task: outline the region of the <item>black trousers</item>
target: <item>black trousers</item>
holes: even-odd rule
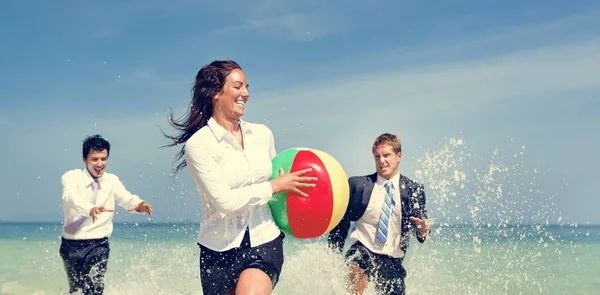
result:
[[[405,295],[405,286],[404,279],[406,276],[406,271],[403,266],[401,258],[396,258],[385,255],[374,253],[369,250],[361,242],[355,242],[348,250],[346,254],[346,262],[357,264],[369,278],[369,280],[374,281],[377,293],[380,294],[393,295]]]
[[[200,265],[201,283],[204,295],[223,295],[236,286],[239,276],[244,269],[251,268],[256,268],[266,273],[270,278],[274,289],[278,281],[284,261],[283,250],[283,241],[285,236],[282,232],[278,237],[271,241],[255,247],[250,247],[250,241],[248,228],[240,246],[223,252],[214,251],[199,244],[200,250]]]
[[[69,285],[69,292],[73,293],[81,290],[83,294],[90,295],[103,294],[104,288],[104,275],[106,271],[110,251],[108,238],[84,240],[69,240],[62,237],[62,240],[59,253],[63,261],[64,267],[67,274]]]

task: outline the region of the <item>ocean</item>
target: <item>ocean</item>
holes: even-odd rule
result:
[[[446,225],[434,225],[432,239],[421,245],[413,237],[405,259],[407,294],[600,294],[600,279],[597,274],[600,269],[600,226],[586,225]],[[190,223],[116,223],[111,240],[111,253],[106,280],[105,294],[202,294],[199,278],[198,248],[194,241],[198,224]],[[61,223],[28,223],[2,222],[0,226],[0,294],[66,294],[67,282],[59,254]],[[285,240],[285,261],[280,281],[273,294],[345,294],[345,276],[342,256],[328,251],[323,238],[298,240],[288,236]],[[374,294],[371,285],[367,294]]]

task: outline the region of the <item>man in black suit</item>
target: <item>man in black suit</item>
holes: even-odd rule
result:
[[[355,222],[355,228],[350,234],[350,247],[345,256],[350,268],[350,289],[353,294],[363,294],[369,280],[374,280],[377,291],[382,294],[405,294],[404,279],[407,275],[402,262],[408,246],[410,234],[414,234],[421,243],[425,242],[430,232],[430,226],[427,221],[427,216],[424,186],[400,174],[399,165],[402,154],[400,140],[396,135],[384,133],[375,140],[372,149],[377,172],[370,175],[349,177],[350,197],[348,207],[342,220],[328,235],[328,244],[335,250],[342,252],[350,227],[351,222]]]

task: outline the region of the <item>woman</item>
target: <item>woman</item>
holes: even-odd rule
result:
[[[241,121],[249,96],[247,80],[240,66],[235,61],[214,61],[197,72],[190,110],[181,122],[175,122],[171,114],[170,123],[181,132],[178,136],[167,136],[174,141],[170,146],[184,144],[176,160],[181,160],[175,169],[175,174],[184,167],[188,168],[196,184],[202,200],[202,218],[197,240],[200,250],[200,268],[201,282],[204,294],[270,294],[278,281],[283,262],[283,234],[273,221],[268,203],[275,192],[293,192],[308,197],[301,189],[315,187],[316,178],[307,176],[311,170],[307,169],[284,175],[281,169],[277,178],[269,181],[272,171],[271,160],[276,154],[273,135],[270,129],[264,125]]]

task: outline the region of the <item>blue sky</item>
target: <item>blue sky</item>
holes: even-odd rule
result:
[[[159,127],[169,131],[166,112],[172,107],[179,117],[189,104],[191,83],[199,68],[214,59],[231,58],[242,64],[252,88],[245,120],[266,123],[274,132],[278,151],[297,146],[317,147],[336,157],[350,176],[374,171],[370,147],[375,137],[384,131],[399,134],[404,142],[401,173],[425,181],[432,214],[439,222],[511,219],[522,215],[552,222],[600,223],[595,186],[598,176],[600,139],[594,126],[600,126],[600,5],[595,1],[577,1],[565,6],[565,1],[504,1],[496,3],[476,1],[436,1],[416,3],[406,1],[342,2],[305,1],[300,4],[290,1],[223,1],[206,4],[196,1],[74,1],[0,2],[0,121],[4,138],[0,143],[2,202],[0,218],[7,220],[61,221],[60,174],[69,169],[81,167],[81,140],[89,134],[100,133],[113,143],[108,171],[118,174],[128,188],[153,204],[156,221],[197,220],[201,202],[186,171],[174,182],[168,177],[175,149],[158,148],[167,142],[161,135]],[[471,155],[460,164],[424,164],[425,154],[443,152],[450,138],[461,138]],[[442,185],[453,180],[454,170],[464,172],[470,184],[463,190]],[[495,150],[499,151],[494,163],[507,167],[486,179],[475,171],[487,173]],[[117,221],[146,220],[120,211]],[[488,194],[502,188],[503,195],[497,200]],[[476,218],[471,207],[484,208]]]

